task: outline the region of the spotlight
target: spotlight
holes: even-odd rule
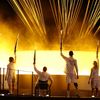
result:
[[[0,96],[4,96],[4,94],[0,94]]]

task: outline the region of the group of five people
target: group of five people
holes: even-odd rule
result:
[[[75,95],[79,96],[78,93],[78,85],[77,80],[79,77],[78,69],[77,60],[72,56],[74,55],[73,51],[69,51],[69,57],[64,56],[62,52],[62,51],[61,49],[60,54],[62,57],[66,62],[66,75],[67,91],[67,97],[70,97],[70,87],[71,83],[73,83],[75,87],[76,90],[76,94]],[[9,64],[7,66],[7,70],[5,79],[7,80],[9,88],[9,92],[12,94],[14,92],[14,88],[15,78],[16,77],[14,69],[15,63],[15,62],[13,57],[9,57]],[[93,68],[92,66],[91,71],[88,83],[90,83],[91,80],[92,95],[93,95],[97,96],[98,94],[98,85],[99,87],[98,82],[99,77],[98,72],[98,65],[97,61],[93,61]],[[38,83],[44,83],[49,84],[47,83],[49,79],[51,82],[51,86],[53,82],[53,79],[49,73],[47,71],[47,67],[45,66],[43,67],[43,71],[39,71],[36,66],[37,65],[33,63],[34,67],[34,69],[38,75],[38,82],[36,86],[37,87],[39,87],[40,84]],[[95,88],[96,90],[96,94],[94,94],[95,92]]]

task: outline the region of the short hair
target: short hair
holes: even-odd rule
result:
[[[13,57],[9,57],[9,62],[15,61],[14,60],[14,58]]]
[[[44,73],[45,72],[47,71],[47,67],[45,65],[43,68]]]
[[[69,55],[72,56],[73,56],[74,52],[73,54],[73,51],[69,51]]]
[[[97,65],[97,61],[93,61],[93,63],[96,67]]]

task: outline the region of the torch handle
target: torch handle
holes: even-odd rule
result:
[[[36,50],[34,50],[34,59],[33,64],[36,64]]]
[[[99,39],[97,42],[97,48],[96,53],[96,57],[98,65],[99,68],[99,60],[98,56],[99,50]]]
[[[62,32],[61,30],[60,39],[60,51],[62,54]]]

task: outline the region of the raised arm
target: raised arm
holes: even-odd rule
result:
[[[63,54],[61,50],[60,54],[62,57],[62,58],[66,60],[67,58],[67,57],[63,55]]]
[[[36,64],[33,63],[34,67],[34,69],[36,72],[37,73],[42,73],[36,68]]]
[[[14,63],[16,63],[16,56],[15,54]]]

